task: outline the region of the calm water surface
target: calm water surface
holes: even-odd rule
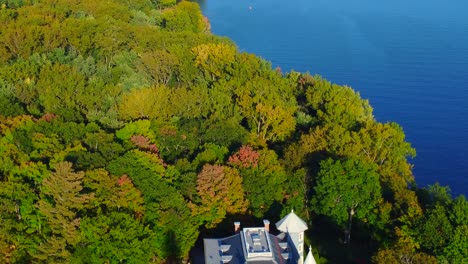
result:
[[[348,85],[359,91],[362,97],[369,99],[379,122],[394,121],[403,126],[408,140],[417,149],[417,157],[411,161],[414,165],[414,173],[419,187],[437,182],[449,186],[454,194],[468,194],[468,15],[468,1],[456,0],[443,1],[435,0],[410,0],[289,0],[199,0],[203,13],[211,20],[212,30],[215,34],[227,36],[236,42],[240,50],[256,54],[272,62],[274,67],[279,66],[285,71],[293,70],[320,74],[335,83]]]

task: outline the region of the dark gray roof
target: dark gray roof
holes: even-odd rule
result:
[[[289,253],[292,249],[285,236],[281,234],[277,237],[264,230],[264,228],[244,228],[240,233],[226,238],[212,239],[204,239],[204,244],[205,264],[253,264],[282,264],[297,263],[289,257],[294,255]]]
[[[232,256],[232,259],[225,263],[237,264],[241,264],[245,263],[240,234],[237,234],[230,237],[218,239],[204,239],[205,264],[223,264],[223,256],[228,256]],[[223,245],[228,246],[223,248]]]

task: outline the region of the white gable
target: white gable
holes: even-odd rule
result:
[[[290,213],[278,222],[276,224],[277,229],[283,232],[292,233],[299,233],[303,232],[308,229],[307,224],[292,211]]]

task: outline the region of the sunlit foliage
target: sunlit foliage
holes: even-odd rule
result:
[[[195,2],[167,0],[0,0],[0,263],[180,263],[188,260],[189,252],[201,235],[230,232],[232,223],[240,219],[255,223],[265,218],[276,219],[293,209],[311,225],[309,236],[315,244],[325,236],[327,242],[317,248],[321,256],[335,263],[352,262],[351,257],[337,259],[334,251],[365,247],[365,259],[380,263],[463,263],[468,257],[467,247],[468,203],[463,196],[453,199],[448,188],[437,185],[417,189],[409,160],[416,152],[407,141],[402,128],[396,123],[380,123],[374,119],[370,103],[349,87],[334,84],[318,76],[272,69],[271,63],[254,55],[239,51],[233,41],[210,34],[209,23]],[[345,240],[336,229],[346,231]]]

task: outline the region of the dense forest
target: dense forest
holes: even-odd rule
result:
[[[416,152],[406,140],[403,130],[397,123],[379,123],[373,116],[370,103],[349,87],[333,84],[319,76],[272,68],[270,63],[254,55],[239,51],[232,41],[211,34],[208,20],[203,17],[197,4],[192,2],[168,0],[0,0],[0,263],[176,263],[188,261],[190,251],[200,237],[232,232],[232,223],[238,220],[255,226],[263,219],[278,220],[292,209],[310,224],[306,242],[312,244],[318,263],[468,263],[468,203],[463,195],[452,199],[449,188],[436,185],[420,188],[415,184],[410,161]]]

